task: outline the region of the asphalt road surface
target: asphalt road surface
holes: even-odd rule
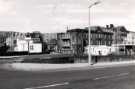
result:
[[[135,65],[130,65],[128,66],[121,66],[109,68],[103,68],[91,69],[79,70],[59,71],[49,72],[45,71],[39,72],[34,72],[18,71],[14,71],[0,70],[0,89],[135,89]]]

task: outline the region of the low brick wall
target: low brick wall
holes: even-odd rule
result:
[[[31,55],[25,56],[23,61],[21,62],[28,63],[74,63],[73,55],[65,54],[42,54],[40,55]]]
[[[129,55],[110,55],[106,56],[92,56],[91,58],[93,63],[100,62],[109,62],[122,61],[135,60],[135,56],[131,55],[133,56]],[[88,61],[88,57],[89,56],[85,55],[81,57],[76,58],[78,57],[74,58],[74,62],[79,63],[87,63]]]
[[[56,64],[65,63],[87,63],[88,61],[88,55],[76,56],[72,55],[60,54],[37,54],[39,55],[35,54],[37,55],[27,55],[15,58],[10,58],[11,62],[14,62],[13,59],[17,62],[30,63],[56,63],[54,64],[58,63]],[[110,62],[121,61],[134,60],[135,58],[135,56],[125,55],[109,55],[107,56],[92,56],[92,61],[93,63],[102,62]],[[0,60],[6,60],[2,58]],[[9,59],[6,59],[7,60],[5,61],[9,60]]]

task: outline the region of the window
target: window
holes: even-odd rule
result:
[[[16,44],[17,42],[17,40],[15,40],[14,39],[13,44]]]
[[[90,38],[93,38],[93,34],[89,35],[92,37]]]
[[[95,38],[95,34],[93,32],[92,36],[93,34],[92,38]]]
[[[104,38],[106,39],[106,34],[104,34]]]
[[[99,38],[101,38],[101,34],[99,34]]]
[[[101,38],[104,38],[103,35],[104,34],[101,34]]]

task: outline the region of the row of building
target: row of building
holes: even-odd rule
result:
[[[114,25],[112,24],[109,25],[106,25],[106,27],[97,26],[93,26],[89,29],[91,29],[91,37],[90,35],[91,41],[91,51],[92,55],[107,55],[112,53],[116,53],[116,50],[118,54],[123,53],[121,52],[119,50],[121,44],[122,46],[124,39],[126,39],[128,33],[129,33],[124,26],[120,26],[114,27]],[[65,51],[66,53],[68,49],[71,52],[69,53],[78,54],[82,54],[87,53],[88,45],[88,27],[87,27],[83,29],[70,29],[66,31],[68,32],[64,33],[64,36],[63,37],[59,37],[59,34],[58,37],[62,39],[59,41],[63,41],[61,43],[63,42],[63,44],[60,49],[60,51]],[[64,43],[67,44],[71,44],[68,46],[66,45],[66,49]],[[124,48],[123,46],[120,48]],[[122,52],[124,53],[125,51]],[[118,46],[119,44],[119,48]]]
[[[1,31],[0,34],[0,47],[7,46],[8,46],[8,50],[7,48],[6,52],[19,52],[38,53],[52,53],[71,54],[80,55],[87,54],[88,44],[88,27],[87,27],[83,29],[67,29],[67,31],[62,33],[41,33],[36,31],[31,33],[28,33],[12,32]],[[91,36],[90,34],[91,42],[91,51],[92,55],[100,55],[117,54],[134,54],[135,52],[135,32],[128,31],[124,26],[115,26],[112,24],[108,25],[104,26],[106,27],[96,26],[94,26],[90,27],[91,31]]]

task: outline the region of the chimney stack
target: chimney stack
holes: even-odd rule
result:
[[[113,28],[115,26],[112,24],[110,24],[110,28]]]
[[[106,28],[109,29],[109,25],[106,25]]]

